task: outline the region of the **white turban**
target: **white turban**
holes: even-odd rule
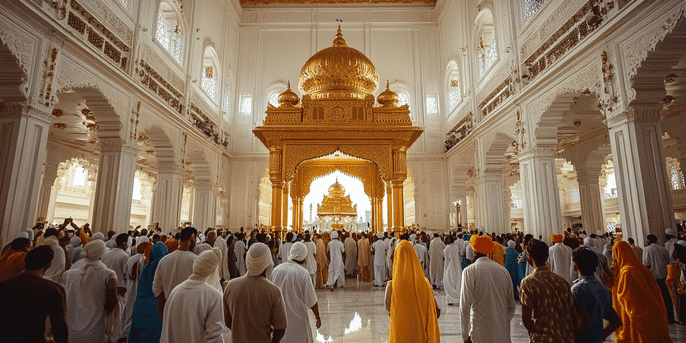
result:
[[[600,236],[604,234],[601,230],[597,230],[596,233],[599,237]]]
[[[97,261],[105,254],[107,250],[105,242],[101,240],[93,240],[84,246],[81,256],[89,261]]]
[[[253,276],[258,276],[264,272],[267,268],[273,265],[273,261],[269,247],[263,243],[253,243],[250,247],[247,253],[246,260],[247,271],[248,275]]]
[[[673,229],[669,228],[665,230],[665,232],[667,235],[674,236],[676,237],[677,235],[675,231]]]
[[[104,237],[105,237],[103,233],[99,232],[98,232],[94,234],[93,235],[93,241],[98,240],[104,241]]]
[[[307,256],[307,252],[308,254],[307,248],[304,244],[300,242],[295,242],[292,246],[290,250],[288,260],[293,261],[304,261]]]
[[[384,233],[379,232],[376,234],[377,238],[381,239],[381,237],[382,239],[384,235],[382,234]]]
[[[416,234],[412,234],[411,236],[410,234],[410,238],[409,236],[411,242],[414,243],[416,240]]]
[[[515,249],[516,245],[516,242],[512,241],[514,240],[509,240],[507,244],[510,248]]]
[[[190,277],[197,280],[203,280],[208,278],[213,273],[218,270],[217,267],[221,264],[222,258],[221,250],[218,248],[214,248],[204,251],[198,255],[193,264],[193,273]]]
[[[338,232],[334,231],[331,234],[331,239],[333,240],[337,239],[339,235],[338,236]]]
[[[594,239],[589,236],[589,237],[584,238],[583,243],[583,245],[587,248],[596,252],[598,252],[594,245]]]
[[[686,247],[686,240],[679,240],[677,243],[685,247]]]
[[[24,232],[20,232],[17,238],[24,238],[29,239],[29,236],[27,232],[23,231]]]
[[[77,236],[75,236],[70,239],[70,246],[75,247],[81,245],[81,239]]]
[[[26,232],[28,236],[27,238],[32,241],[33,241],[34,235],[34,231],[31,229],[27,229],[23,231]]]

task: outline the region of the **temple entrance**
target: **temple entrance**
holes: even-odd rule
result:
[[[254,135],[269,149],[269,173],[272,186],[271,213],[271,230],[276,234],[281,234],[284,228],[288,228],[289,195],[293,202],[293,213],[297,214],[292,220],[294,230],[302,230],[302,207],[306,190],[314,177],[336,170],[348,172],[342,168],[351,168],[365,176],[349,172],[363,181],[366,193],[372,200],[372,231],[382,230],[382,201],[384,194],[388,197],[388,226],[397,234],[402,231],[405,221],[403,192],[407,175],[406,152],[424,131],[421,127],[413,126],[408,105],[399,106],[399,96],[386,85],[386,89],[375,98],[374,94],[378,88],[379,78],[374,66],[364,54],[348,46],[339,27],[338,32],[331,47],[319,51],[306,62],[300,73],[299,84],[302,100],[289,88],[278,96],[278,107],[269,104],[263,124],[253,130]]]
[[[320,232],[343,229],[350,232],[357,232],[371,229],[371,201],[364,191],[364,185],[359,178],[337,170],[317,178],[312,182],[309,193],[305,198],[305,205],[302,212],[307,224],[302,228]]]

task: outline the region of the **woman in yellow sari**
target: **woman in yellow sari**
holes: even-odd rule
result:
[[[317,262],[316,281],[316,288],[322,289],[327,282],[328,276],[328,265],[327,250],[323,238],[315,234],[313,238],[317,248],[315,257]]]
[[[388,282],[387,291],[390,295],[390,315],[391,323],[389,337],[389,343],[401,343],[405,342],[412,343],[440,343],[440,335],[438,321],[439,314],[430,282],[426,277],[411,243],[403,239],[397,246],[394,253],[393,277],[392,282]]]

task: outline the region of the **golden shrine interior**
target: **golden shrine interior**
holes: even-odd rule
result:
[[[314,229],[318,219],[303,215],[322,198],[305,202],[316,182],[335,174],[348,192],[361,184],[365,195],[355,201],[359,218],[371,212],[361,227],[396,232],[410,225],[437,232],[469,226],[495,232],[522,231],[546,238],[568,227],[623,233],[641,245],[649,232],[662,238],[664,229],[686,221],[686,184],[683,171],[686,160],[686,20],[686,0],[381,0],[372,2],[353,0],[17,0],[0,2],[0,126],[3,136],[0,152],[0,244],[5,244],[38,221],[57,224],[70,216],[78,226],[89,222],[96,231],[124,231],[134,226],[157,226],[168,232],[182,223],[234,230],[259,226],[278,232]]]

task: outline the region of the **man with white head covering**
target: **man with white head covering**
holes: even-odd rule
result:
[[[674,229],[669,228],[665,230],[665,242],[664,246],[666,250],[667,249],[669,257],[669,263],[675,262],[674,261],[673,256],[674,246],[678,241],[677,237],[676,239],[677,234]]]
[[[330,262],[329,265],[329,274],[326,286],[331,288],[333,292],[337,286],[345,288],[345,280],[344,261],[346,256],[344,244],[338,240],[339,234],[335,230],[331,234],[331,240],[328,244],[327,253]]]
[[[82,269],[73,269],[65,272],[60,281],[65,289],[67,304],[67,322],[69,330],[69,343],[108,342],[107,335],[112,336],[116,334],[120,318],[119,305],[117,297],[117,277],[115,272],[104,265],[100,260],[107,250],[104,240],[95,240],[85,245],[82,255],[87,262]]]
[[[386,251],[387,247],[386,242],[383,241],[384,234],[380,232],[376,234],[377,236],[377,241],[372,244],[372,253],[374,256],[374,281],[373,285],[377,287],[384,287],[386,279]]]
[[[459,305],[460,297],[462,274],[461,258],[462,252],[461,252],[463,244],[458,244],[451,235],[446,238],[447,247],[444,250],[443,255],[445,256],[444,273],[445,280],[444,284],[448,305]]]
[[[344,243],[344,247],[346,255],[345,266],[345,274],[351,277],[356,277],[357,273],[357,244],[355,240],[350,236],[346,237]]]
[[[210,277],[217,274],[223,259],[221,250],[216,247],[201,253],[195,260],[193,266],[193,272],[189,278],[174,288],[168,298],[164,311],[162,333],[160,343],[175,342],[192,343],[190,342],[204,343],[223,342],[222,333],[224,329],[223,322],[222,293],[207,282]]]
[[[54,253],[54,257],[50,266],[45,272],[43,276],[45,278],[57,282],[59,281],[66,267],[66,252],[59,244],[58,237],[57,239],[58,234],[57,230],[52,228],[46,230],[44,235],[45,239],[42,245],[50,246]]]
[[[100,232],[98,232],[94,234],[93,233],[92,240],[99,240],[104,242],[104,238],[105,238],[104,234]]]
[[[317,328],[321,327],[321,319],[319,315],[317,300],[314,287],[310,280],[309,273],[302,265],[306,261],[308,253],[308,249],[302,242],[297,242],[290,248],[288,263],[283,263],[274,268],[271,275],[271,281],[280,288],[283,296],[287,317],[287,327],[283,343],[314,343],[314,336],[310,325],[307,311],[311,308],[315,315]]]
[[[414,245],[414,250],[418,257],[421,266],[423,270],[424,274],[427,279],[429,278],[428,268],[429,260],[428,250],[425,245],[421,244],[421,242],[416,242]]]
[[[252,243],[246,255],[247,275],[231,279],[227,285],[223,296],[224,318],[227,327],[231,328],[232,341],[236,343],[243,342],[267,343],[274,342],[279,342],[284,335],[287,327],[287,320],[283,297],[280,289],[266,278],[267,270],[274,265],[269,247],[262,243]]]
[[[81,253],[83,249],[82,250],[81,244],[81,240],[79,237],[75,236],[70,239],[70,243],[66,248],[67,253],[69,259],[72,264],[76,263],[77,261],[81,259]]]
[[[246,264],[245,259],[247,248],[245,243],[243,240],[243,234],[239,232],[236,236],[236,241],[234,244],[234,252],[236,260],[236,265],[240,276],[246,275]]]

